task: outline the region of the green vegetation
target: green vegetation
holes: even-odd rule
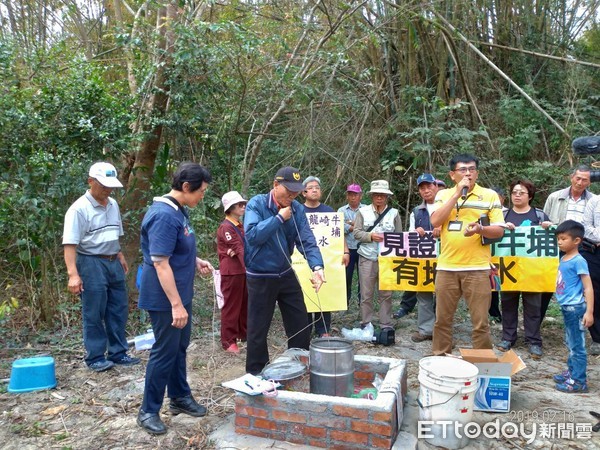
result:
[[[67,292],[61,245],[63,216],[68,206],[85,191],[87,169],[93,161],[108,160],[115,164],[127,189],[117,193],[126,221],[125,251],[134,274],[138,255],[138,228],[149,199],[168,190],[170,174],[181,160],[195,160],[209,167],[215,179],[203,204],[192,213],[202,254],[214,258],[214,234],[221,217],[218,200],[223,193],[234,188],[249,196],[266,190],[277,167],[287,164],[301,167],[302,174],[318,174],[324,182],[326,203],[337,206],[343,201],[344,185],[349,182],[366,183],[375,177],[388,178],[395,193],[394,204],[404,212],[416,202],[415,178],[426,169],[447,180],[448,156],[461,150],[482,156],[481,184],[506,186],[516,176],[530,178],[540,189],[535,206],[541,206],[548,193],[566,184],[566,173],[575,161],[570,151],[571,139],[600,130],[600,28],[596,21],[599,1],[580,2],[574,15],[567,0],[552,1],[464,2],[459,0],[425,5],[421,2],[290,1],[174,2],[122,2],[73,4],[67,9],[50,0],[44,13],[32,3],[5,1],[0,12],[6,25],[0,33],[0,188],[3,194],[0,203],[0,330],[48,326],[65,329],[78,324],[78,305]],[[213,314],[208,282],[202,282],[205,309],[198,312],[202,318]],[[132,330],[144,329],[142,314],[132,314]],[[48,11],[61,12],[61,23],[51,21]],[[493,69],[475,49],[496,65]]]

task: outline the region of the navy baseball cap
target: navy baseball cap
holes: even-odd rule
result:
[[[432,183],[436,184],[436,180],[435,178],[432,174],[428,173],[424,173],[420,175],[417,180],[417,185],[420,186],[420,184],[425,183],[423,182]]]
[[[290,166],[285,166],[278,170],[275,176],[275,181],[276,181],[284,185],[289,191],[294,192],[300,192],[304,190],[304,186],[298,169]]]

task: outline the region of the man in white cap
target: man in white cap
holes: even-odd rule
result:
[[[244,229],[240,220],[245,212],[247,201],[236,191],[231,191],[223,195],[222,202],[226,217],[217,230],[217,250],[219,258],[219,268],[221,276],[221,289],[224,299],[224,304],[221,310],[221,343],[224,350],[236,354],[240,352],[237,344],[237,339],[246,341],[247,317],[247,306],[248,298],[246,282],[246,267],[244,261]]]
[[[337,210],[344,215],[344,230],[349,256],[349,262],[346,268],[346,283],[347,307],[349,308],[352,286],[352,282],[355,269],[358,275],[358,244],[353,234],[356,214],[360,208],[366,206],[361,202],[362,196],[362,190],[359,184],[353,183],[347,186],[346,194],[348,203]],[[357,287],[357,297],[359,306],[361,301],[360,280]]]
[[[372,199],[372,204],[360,208],[355,218],[353,235],[361,244],[358,250],[359,258],[359,277],[361,288],[361,328],[373,321],[373,301],[375,289],[378,285],[379,273],[378,263],[379,243],[383,241],[383,232],[401,232],[401,219],[397,210],[388,206],[388,198],[393,195],[386,180],[376,180],[371,182],[370,194]],[[380,307],[379,316],[381,329],[393,328],[393,324],[391,312],[392,306],[392,292],[387,290],[378,290],[378,296]]]
[[[123,235],[123,228],[118,204],[110,195],[113,189],[123,187],[117,177],[117,172],[114,166],[105,162],[99,162],[92,165],[89,171],[88,182],[90,189],[70,206],[65,216],[63,239],[64,257],[68,274],[68,289],[72,294],[80,296],[82,305],[83,327],[83,337],[86,350],[85,362],[91,370],[99,372],[111,369],[116,364],[124,366],[138,364],[141,360],[127,355],[128,346],[125,331],[128,314],[128,297],[126,289],[125,276],[128,272],[128,265],[121,251],[119,237]]]

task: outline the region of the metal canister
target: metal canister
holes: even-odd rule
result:
[[[310,362],[309,366],[310,376],[310,393],[334,396],[350,397],[354,391],[354,354],[352,341],[336,338],[322,338],[313,340],[310,346]]]

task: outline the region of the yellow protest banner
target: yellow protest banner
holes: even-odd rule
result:
[[[536,226],[526,226],[506,231],[502,240],[490,246],[492,263],[498,268],[501,287],[503,291],[554,292],[559,261],[556,241],[553,231]],[[413,231],[406,233],[385,233],[384,242],[380,245],[379,268],[379,288],[385,290],[400,290],[433,292],[438,250],[435,241],[429,232],[422,237]]]
[[[305,259],[300,252],[296,249],[292,255],[292,264],[300,282],[304,295],[305,304],[308,312],[347,310],[346,293],[345,270],[342,260],[344,249],[344,241],[343,218],[341,213],[307,213],[307,218],[310,226],[313,231],[324,261],[326,282],[316,294],[310,282],[312,272]]]

